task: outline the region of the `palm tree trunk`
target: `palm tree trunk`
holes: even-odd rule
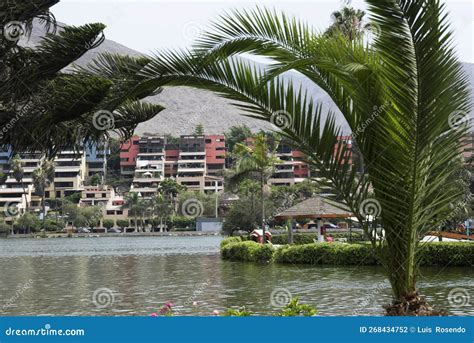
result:
[[[45,200],[45,193],[43,190],[42,195],[42,202],[43,218],[42,217],[43,225],[43,229],[45,229],[45,218],[46,220],[45,215],[46,215]]]
[[[24,183],[22,180],[21,184],[22,184],[24,199],[25,197],[25,210],[27,213],[29,208],[28,204],[28,201],[25,186],[24,188]]]
[[[293,244],[293,220],[289,219],[287,222],[288,232],[288,244]]]
[[[443,314],[433,310],[427,303],[426,300],[419,295],[416,288],[417,267],[416,254],[417,246],[416,239],[393,233],[391,238],[387,237],[386,256],[390,257],[385,260],[388,272],[388,276],[393,292],[394,298],[392,304],[386,307],[387,315],[438,315]],[[398,232],[394,230],[389,230],[392,232]]]
[[[261,217],[262,233],[263,237],[262,238],[262,243],[264,244],[266,243],[265,228],[265,217],[264,198],[264,185],[265,187],[264,180],[264,176],[262,171],[260,180],[261,182]]]

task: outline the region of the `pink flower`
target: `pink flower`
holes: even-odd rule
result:
[[[156,313],[151,313],[152,318],[153,317],[157,317],[159,315]]]
[[[193,301],[192,305],[194,306],[198,306],[198,302],[197,301]]]
[[[217,309],[213,311],[213,315],[218,316],[220,314],[219,309],[218,311]]]

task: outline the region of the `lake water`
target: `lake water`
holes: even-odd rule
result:
[[[339,267],[267,264],[256,264],[222,261],[218,253],[221,237],[215,236],[197,237],[112,237],[90,238],[26,239],[0,239],[0,315],[148,315],[159,310],[167,302],[173,303],[176,315],[211,315],[214,310],[243,306],[256,314],[271,314],[278,310],[278,306],[287,300],[290,295],[317,307],[320,315],[383,315],[382,304],[390,302],[390,290],[381,268],[367,266],[353,267]],[[474,315],[474,280],[471,268],[424,268],[419,279],[419,287],[431,302],[457,315]],[[471,297],[470,304],[462,303],[460,307],[448,299],[449,292],[467,292]]]

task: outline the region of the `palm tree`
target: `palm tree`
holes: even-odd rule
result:
[[[170,203],[171,204],[173,213],[175,213],[177,209],[177,205],[176,204],[178,195],[182,192],[186,191],[186,187],[182,185],[179,184],[175,179],[171,178],[165,178],[164,180],[160,182],[158,189],[159,192],[169,199]]]
[[[137,192],[130,192],[126,197],[125,205],[129,210],[129,214],[132,214],[134,218],[135,232],[138,232],[138,214],[141,213],[141,208],[142,202],[141,198]]]
[[[24,186],[23,177],[24,179],[24,171],[22,162],[20,157],[17,153],[13,158],[11,162],[11,167],[13,175],[13,176],[17,182],[22,184],[21,185],[23,190],[23,195],[25,199],[25,208],[27,212],[28,210],[28,202],[26,190]]]
[[[419,295],[416,285],[419,261],[420,237],[443,222],[446,209],[460,197],[462,192],[453,188],[437,193],[437,188],[456,172],[450,165],[462,149],[461,140],[469,128],[463,121],[471,109],[468,83],[452,46],[452,36],[444,9],[439,0],[431,1],[429,7],[416,0],[367,0],[372,23],[381,29],[372,42],[350,41],[340,35],[333,37],[322,37],[306,24],[282,14],[267,10],[239,11],[223,16],[208,33],[204,34],[193,51],[163,52],[141,71],[149,78],[148,86],[183,85],[209,89],[231,100],[249,116],[271,121],[277,113],[288,113],[290,121],[281,130],[308,158],[310,162],[330,184],[339,202],[353,212],[369,236],[384,266],[393,291],[393,303],[387,307],[387,314],[428,314],[433,312]],[[337,139],[343,131],[336,122],[334,113],[326,111],[319,99],[314,99],[302,89],[298,89],[278,75],[289,70],[296,70],[327,92],[346,120],[358,145],[364,164],[363,172],[359,173],[349,165],[346,145]],[[274,63],[265,70],[253,67],[247,62],[232,57],[240,53],[253,53],[273,59]],[[376,215],[385,232],[384,239],[379,240],[370,233],[370,214]],[[334,157],[334,145],[338,153]]]
[[[160,220],[160,232],[164,231],[163,230],[163,221],[173,212],[172,206],[167,198],[163,193],[160,192],[150,199],[150,203],[152,216],[152,222],[154,226],[155,213],[156,215],[157,213]]]
[[[238,184],[243,180],[249,177],[255,176],[259,179],[260,187],[261,215],[261,225],[263,237],[262,241],[265,245],[266,240],[265,235],[265,188],[270,178],[276,170],[276,164],[281,162],[275,155],[278,142],[271,146],[267,141],[267,137],[263,134],[257,134],[250,146],[239,142],[234,148],[234,156],[236,159],[236,163],[234,167],[227,176],[230,186]]]
[[[332,12],[331,18],[333,23],[325,32],[326,35],[334,35],[341,34],[351,41],[358,38],[361,38],[366,31],[370,29],[370,25],[364,22],[365,12],[361,10],[346,6],[339,11]]]
[[[55,173],[55,169],[54,165],[50,160],[44,159],[41,164],[40,167],[34,170],[32,176],[33,182],[35,189],[36,193],[40,195],[42,199],[43,226],[43,229],[45,224],[46,216],[46,211],[45,194],[46,190],[49,186],[54,180]]]

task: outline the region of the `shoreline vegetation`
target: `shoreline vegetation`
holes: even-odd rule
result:
[[[93,237],[97,238],[102,237],[188,237],[211,236],[220,236],[219,232],[191,231],[173,231],[169,232],[138,232],[116,233],[75,233],[71,234],[63,233],[51,233],[45,234],[42,232],[38,233],[24,234],[19,234],[4,236],[0,236],[0,239],[13,239],[36,238],[82,238]]]
[[[221,243],[220,254],[223,260],[262,263],[281,263],[323,265],[381,265],[380,261],[371,245],[367,242],[345,243],[336,242],[332,243],[304,243],[289,245],[274,245],[268,244],[262,245],[240,236],[226,238]],[[419,256],[420,266],[459,267],[474,267],[474,243],[466,242],[431,242],[421,244]]]

